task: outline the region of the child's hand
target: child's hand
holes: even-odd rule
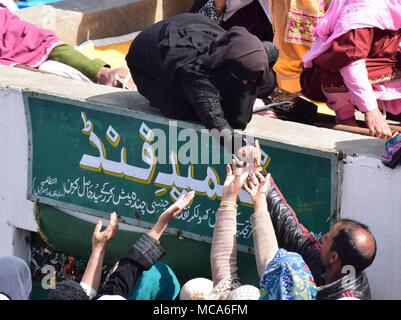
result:
[[[193,199],[195,195],[195,191],[192,191],[188,193],[184,195],[184,194],[172,205],[163,212],[159,217],[159,221],[167,225],[170,221],[178,216],[184,208],[188,206]]]

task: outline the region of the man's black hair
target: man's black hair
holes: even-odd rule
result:
[[[337,221],[340,226],[336,234],[333,239],[331,250],[338,253],[343,266],[353,266],[357,274],[361,272],[371,265],[376,255],[377,248],[375,239],[368,226],[354,220],[348,219],[344,219]],[[373,248],[370,250],[363,250],[357,241],[356,237],[356,232],[359,230],[365,231],[373,240]]]
[[[48,296],[47,294],[46,300],[90,300],[86,293],[82,288],[79,283],[71,280],[65,280],[56,284],[56,289],[49,289]]]

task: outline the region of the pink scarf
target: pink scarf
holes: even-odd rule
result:
[[[401,0],[332,0],[329,8],[326,14],[315,28],[314,33],[317,38],[310,51],[303,57],[304,68],[311,68],[314,59],[331,48],[333,41],[351,30],[361,28],[379,28],[383,30],[397,30],[401,28]]]
[[[15,15],[10,12],[4,5],[0,4],[0,64],[10,66],[14,66],[19,64],[31,67],[37,67],[42,63],[47,60],[48,56],[53,49],[62,43],[55,34],[47,30],[39,28],[27,22],[21,20]]]

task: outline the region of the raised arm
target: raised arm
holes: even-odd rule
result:
[[[267,206],[266,198],[267,192],[270,186],[270,173],[265,179],[258,171],[255,175],[251,175],[244,186],[245,190],[248,192],[252,199],[254,204],[254,214],[250,217],[252,227],[256,262],[259,276],[262,276],[269,262],[273,259],[277,252],[278,248],[277,240],[273,226]]]
[[[223,186],[222,195],[223,193],[221,204],[216,216],[216,223],[214,228],[211,252],[211,263],[213,284],[215,286],[222,280],[228,277],[236,277],[237,273],[237,244],[236,240],[237,226],[237,202],[238,194],[242,187],[249,173],[236,167],[234,160],[232,163],[232,168],[228,164],[226,170],[227,174],[225,182]]]
[[[275,183],[273,178],[271,178],[271,186],[266,198],[268,209],[278,242],[279,247],[300,254],[303,258],[311,270],[316,282],[318,283],[321,275],[325,272],[320,262],[320,245],[316,238],[300,223],[294,211],[288,203]]]
[[[126,256],[119,260],[110,272],[107,277],[97,296],[98,299],[110,295],[126,298],[130,295],[137,282],[144,271],[150,269],[164,254],[164,250],[160,245],[159,240],[171,220],[178,216],[183,209],[194,199],[194,192],[190,192],[184,195],[171,206],[159,217],[157,222],[148,233],[141,236],[133,245],[129,250]]]
[[[91,299],[96,296],[100,284],[101,278],[101,274],[106,247],[109,241],[113,239],[118,229],[118,218],[115,212],[110,215],[110,223],[104,231],[101,231],[102,227],[102,222],[100,219],[96,226],[92,238],[92,252],[83,276],[81,280],[81,286],[85,291],[89,297]]]

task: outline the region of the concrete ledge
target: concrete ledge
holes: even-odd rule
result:
[[[284,144],[334,153],[342,153],[346,155],[363,155],[378,159],[384,150],[383,141],[374,138],[323,128],[267,118],[255,115],[245,131],[258,137]],[[158,110],[149,107],[147,100],[136,92],[129,92],[119,89],[67,79],[57,76],[15,68],[0,66],[0,84],[25,90],[59,96],[76,100],[97,102],[122,108],[134,108],[154,114],[160,114]]]
[[[194,0],[97,0],[93,1],[81,0],[69,0],[58,3],[30,8],[18,11],[18,15],[23,19],[42,27],[53,31],[64,41],[72,45],[77,45],[87,40],[97,39],[122,35],[141,30],[145,27],[165,18],[178,13],[188,11]]]

